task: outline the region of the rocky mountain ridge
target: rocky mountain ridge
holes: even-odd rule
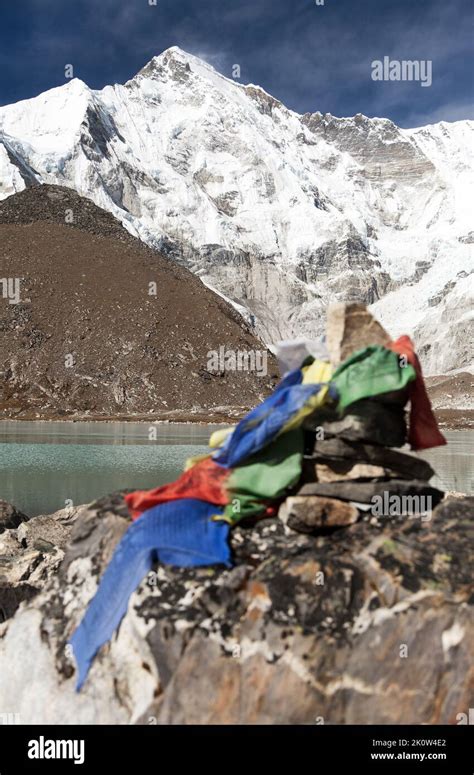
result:
[[[0,417],[26,419],[119,418],[217,421],[239,416],[262,399],[277,381],[277,364],[232,306],[208,289],[191,273],[130,235],[112,215],[68,188],[47,185],[30,187],[0,203],[0,258],[6,277],[19,279],[19,299],[0,298]],[[218,353],[221,346],[235,352],[260,353],[263,370],[209,370],[209,353]]]

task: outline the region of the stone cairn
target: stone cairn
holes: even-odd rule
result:
[[[330,412],[309,418],[305,425],[305,451],[302,476],[298,490],[281,505],[279,515],[288,527],[306,533],[351,525],[362,518],[369,519],[404,517],[430,519],[432,509],[442,500],[444,493],[428,484],[434,472],[428,462],[414,455],[396,451],[407,443],[407,424],[405,408],[408,400],[407,390],[358,401],[347,408],[342,417]],[[361,303],[341,304],[332,305],[329,309],[327,323],[327,344],[332,365],[336,367],[354,351],[370,345],[387,345],[392,339]]]

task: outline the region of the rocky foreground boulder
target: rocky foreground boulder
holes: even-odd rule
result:
[[[231,538],[234,555],[233,569],[176,569],[160,566],[145,579],[131,599],[128,612],[111,643],[101,648],[80,695],[75,692],[75,668],[66,644],[96,589],[97,583],[130,519],[120,493],[88,505],[36,518],[5,529],[0,536],[0,700],[0,714],[19,714],[20,723],[90,723],[175,724],[179,723],[414,724],[451,724],[474,703],[472,550],[474,498],[445,498],[428,519],[400,517],[378,519],[369,513],[354,523],[334,530],[329,525],[306,534],[293,531],[278,517],[233,529]]]

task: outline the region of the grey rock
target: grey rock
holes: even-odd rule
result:
[[[72,507],[63,509],[50,516],[38,516],[25,523],[20,524],[17,530],[16,535],[19,542],[25,547],[34,547],[46,552],[49,547],[63,549],[67,544],[69,540],[72,526],[77,516],[77,509]]]
[[[445,494],[441,491],[430,486],[425,482],[392,479],[385,481],[362,482],[356,481],[345,481],[326,483],[318,482],[305,484],[297,493],[301,496],[320,496],[330,498],[338,498],[342,500],[366,504],[372,503],[374,498],[381,498],[395,496],[399,498],[405,497],[417,499],[428,498],[433,508],[439,504]]]
[[[355,506],[337,499],[317,496],[310,496],[304,497],[294,496],[286,499],[279,511],[279,516],[286,525],[293,530],[304,533],[310,533],[333,528],[346,527],[356,522],[359,517],[359,511]]]
[[[371,345],[379,345],[386,346],[391,342],[391,337],[375,319],[362,303],[348,303],[338,302],[329,306],[326,325],[326,337],[331,363],[335,366],[341,363],[355,351]]]
[[[26,582],[12,586],[9,584],[5,584],[0,580],[0,625],[8,619],[12,617],[22,602],[31,600],[38,592],[37,588]]]
[[[437,515],[439,519],[454,519],[458,520],[471,519],[474,517],[474,496],[467,497],[458,495],[454,497],[448,497],[437,507]]]
[[[332,421],[321,422],[313,421],[314,424],[318,424],[322,427],[325,437],[331,437],[336,436],[344,440],[353,441],[360,441],[392,447],[401,447],[406,443],[407,431],[405,416],[403,406],[382,404],[371,399],[364,399],[351,405],[342,418]]]
[[[31,600],[57,571],[64,556],[64,549],[70,538],[73,526],[80,510],[71,508],[61,510],[52,515],[35,517],[26,521],[20,521],[16,529],[8,528],[0,535],[0,621],[4,621],[14,615],[21,602]]]
[[[0,500],[0,534],[7,529],[17,528],[20,523],[27,521],[30,518],[17,509],[11,504],[3,500]]]
[[[396,476],[402,478],[424,480],[428,481],[434,475],[434,471],[428,462],[417,456],[404,453],[378,445],[353,442],[339,438],[330,438],[326,439],[316,439],[312,456],[308,457],[308,462],[326,460],[351,464],[363,462],[375,466],[379,466]]]
[[[459,499],[442,502],[429,522],[394,519],[377,525],[363,520],[327,535],[305,535],[288,530],[280,520],[263,520],[252,528],[235,527],[231,537],[235,560],[234,569],[180,569],[158,566],[153,576],[144,580],[130,600],[128,611],[112,641],[100,650],[80,695],[74,691],[74,666],[64,645],[81,618],[128,520],[122,498],[117,495],[79,509],[64,559],[33,599],[23,601],[12,617],[0,625],[0,710],[19,712],[23,723],[249,724],[315,724],[322,716],[326,724],[448,724],[472,704],[471,644],[474,637],[471,576],[473,536],[472,501]],[[407,643],[409,659],[399,659],[400,643]]]
[[[349,480],[383,480],[390,477],[390,471],[384,468],[365,463],[355,463],[352,461],[332,461],[316,462],[313,460],[305,460],[303,468],[303,477],[304,481],[330,482]]]

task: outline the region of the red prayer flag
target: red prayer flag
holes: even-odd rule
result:
[[[175,481],[150,490],[142,491],[136,491],[125,496],[125,500],[131,511],[133,519],[137,519],[143,512],[161,503],[186,498],[191,498],[208,502],[215,505],[224,506],[230,501],[225,485],[231,470],[220,465],[210,458],[206,458],[196,464],[186,471]]]
[[[408,439],[413,450],[426,449],[447,444],[446,440],[439,430],[426,389],[419,360],[414,350],[413,342],[406,334],[388,345],[389,349],[406,358],[416,371],[416,379],[409,384],[409,396],[411,404],[410,419],[410,426]]]

